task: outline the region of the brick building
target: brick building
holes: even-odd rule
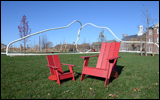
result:
[[[138,43],[128,43],[122,42],[120,47],[120,50],[123,51],[140,51],[140,44]],[[133,35],[129,35],[128,37],[127,33],[125,36],[123,33],[123,36],[122,41],[141,41],[139,40],[145,41],[145,37],[146,35],[144,32],[143,34],[139,36],[138,34]],[[145,46],[143,42],[142,47],[142,51],[145,51]]]
[[[146,34],[147,36],[147,42],[151,42],[156,43],[159,47],[159,21],[158,23],[148,28],[147,27],[147,31],[146,33],[142,33],[140,36],[139,33],[134,35],[129,35],[131,36],[125,35],[123,33],[123,37],[122,40],[125,41],[141,41],[139,40],[145,41],[146,39]],[[125,42],[123,43],[122,41],[120,49],[122,51],[140,51],[140,44],[132,43],[125,43]],[[147,52],[150,53],[154,52],[155,53],[159,53],[159,49],[156,45],[152,44],[147,44]],[[145,51],[145,43],[142,43],[142,51]]]
[[[146,34],[147,32],[147,42],[151,42],[155,43],[159,45],[159,21],[158,23],[148,28]],[[159,48],[155,45],[151,44],[147,44],[147,52],[152,52],[159,53]]]

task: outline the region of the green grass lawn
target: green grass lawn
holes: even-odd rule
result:
[[[50,99],[159,99],[159,55],[151,56],[150,55],[146,56],[141,56],[137,53],[119,53],[120,58],[118,60],[117,65],[117,69],[119,76],[117,79],[111,78],[108,86],[104,87],[105,79],[86,75],[86,78],[81,82],[80,79],[83,67],[83,58],[80,58],[80,56],[93,55],[97,54],[83,54],[67,55],[69,54],[63,55],[59,55],[61,63],[65,63],[77,65],[73,69],[76,81],[72,81],[72,79],[61,80],[61,86],[58,85],[56,81],[47,80],[50,73],[49,69],[47,66],[47,61],[46,56],[22,56],[10,57],[5,55],[1,55],[1,98],[4,99],[43,99],[41,98]],[[93,57],[95,58],[90,58],[89,66],[95,67],[97,62],[97,57]],[[63,72],[69,71],[69,66],[62,66]]]

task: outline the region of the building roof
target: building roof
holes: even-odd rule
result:
[[[8,46],[2,43],[1,44],[1,45],[2,46]]]
[[[133,38],[134,38],[138,39],[138,35],[137,34],[135,35],[126,36],[121,40],[123,41],[127,41]],[[144,33],[143,32],[142,37],[145,37],[147,35]]]
[[[150,27],[148,27],[148,29],[157,28],[159,27],[159,21],[158,23]]]

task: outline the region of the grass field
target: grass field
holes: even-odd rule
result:
[[[120,58],[118,60],[117,65],[117,69],[119,76],[117,79],[111,78],[108,86],[104,87],[105,79],[86,75],[86,78],[81,82],[80,79],[83,67],[83,59],[79,56],[94,55],[96,54],[87,54],[63,55],[59,55],[61,63],[65,63],[77,65],[73,69],[76,81],[72,81],[72,79],[61,80],[61,86],[58,85],[56,81],[47,80],[50,73],[49,69],[47,66],[47,61],[46,56],[22,56],[10,57],[5,55],[1,55],[1,99],[159,99],[159,55],[151,56],[150,55],[146,56],[141,56],[137,53],[119,53]],[[90,58],[89,66],[95,67],[97,62],[97,57],[93,57],[95,58]],[[68,66],[62,66],[64,72],[69,71]]]

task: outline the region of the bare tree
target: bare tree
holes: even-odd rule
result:
[[[20,50],[22,54],[22,51],[23,47],[21,43],[20,44]]]
[[[71,51],[73,51],[73,53],[76,49],[77,48],[73,45],[75,44],[72,44],[68,46],[68,52]]]
[[[4,48],[3,44],[4,45],[1,39],[1,51],[3,51],[3,46]]]
[[[106,42],[106,37],[103,35],[104,31],[104,30],[102,30],[99,35],[98,40],[98,41],[102,43],[102,42]]]
[[[41,50],[41,40],[39,35],[39,53]]]
[[[46,46],[47,49],[52,47],[53,45],[53,43],[52,42],[48,42],[47,41]]]
[[[149,25],[153,24],[156,20],[157,19],[153,19],[151,15],[150,13],[149,15],[149,11],[148,4],[146,7],[145,4],[143,4],[144,8],[144,11],[142,11],[142,22],[144,25],[143,24],[144,28],[143,27],[145,34],[146,32],[146,39],[145,52],[146,57],[147,55],[147,38],[148,40],[147,34],[147,30],[149,26]],[[154,53],[153,52],[153,54],[154,54]]]
[[[22,17],[22,18],[20,26],[18,26],[19,34],[20,38],[24,37],[30,34],[31,30],[29,27],[28,22],[26,19],[27,19],[25,15]],[[21,40],[24,44],[24,53],[26,53],[26,43],[28,42],[28,38],[23,38],[25,39]]]
[[[36,54],[38,50],[39,52],[39,45],[37,44],[36,43],[35,48]]]
[[[140,36],[140,53],[142,57],[142,36]]]
[[[102,42],[107,42],[106,41],[106,37],[103,35],[104,31],[105,30],[102,30],[99,35],[98,40],[99,41],[97,42],[101,42],[100,46],[99,43],[98,44],[98,52],[101,47]]]
[[[90,47],[89,43],[86,43],[86,39],[84,38],[82,45],[81,43],[81,48],[79,44],[79,48],[83,49],[82,50],[82,51],[86,51],[90,49]]]
[[[138,40],[140,41],[140,54],[142,57],[142,37],[143,33],[142,35],[138,36]],[[138,29],[141,34],[141,31],[139,30],[144,30],[140,28],[141,26],[140,25],[136,27],[138,28]]]
[[[43,52],[47,52],[47,50],[53,46],[53,43],[49,41],[48,40],[46,34],[43,34],[42,37],[41,44],[42,50]]]
[[[48,43],[47,39],[46,34],[43,34],[42,36],[41,43],[42,51],[45,52],[46,52],[47,46],[47,41]]]
[[[36,46],[35,42],[35,38],[33,44],[33,50],[35,51]]]

